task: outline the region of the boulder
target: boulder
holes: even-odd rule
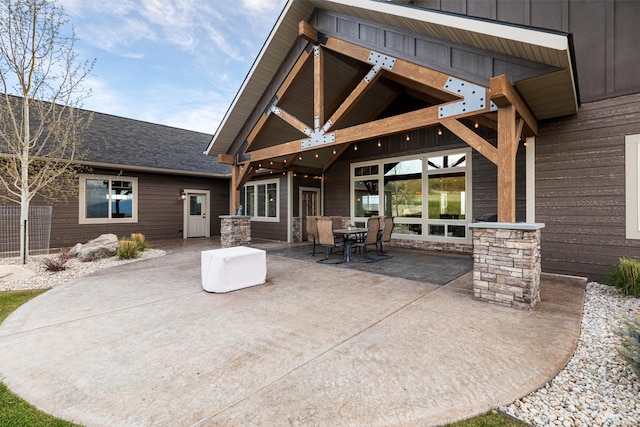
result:
[[[90,261],[98,259],[111,257],[115,255],[118,247],[118,237],[114,234],[104,234],[84,244],[78,243],[69,251],[69,255],[77,258],[82,261]]]

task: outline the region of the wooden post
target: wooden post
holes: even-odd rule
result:
[[[316,46],[314,61],[314,128],[317,132],[316,125],[321,128],[325,122],[324,113],[325,108],[324,103],[324,55],[322,47]]]
[[[235,215],[239,204],[240,204],[240,190],[236,187],[238,187],[238,183],[240,171],[240,165],[232,165],[231,184],[231,193],[230,197],[231,201],[231,210],[230,215]]]
[[[516,109],[512,104],[504,107],[499,107],[498,112],[498,161],[497,165],[498,179],[498,222],[515,222],[516,218],[516,155],[518,139],[519,135],[516,135]]]

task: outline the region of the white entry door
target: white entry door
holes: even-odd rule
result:
[[[187,238],[196,237],[208,237],[207,199],[207,195],[203,193],[189,193],[187,203],[188,201],[187,232]]]

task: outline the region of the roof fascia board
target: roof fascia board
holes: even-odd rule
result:
[[[473,17],[459,15],[384,1],[368,0],[317,0],[316,3],[333,3],[352,7],[361,8],[377,12],[391,14],[410,20],[420,21],[439,26],[454,28],[463,31],[472,32],[545,47],[558,50],[567,50],[569,46],[566,34],[544,29],[536,29],[528,28],[514,24],[504,23]]]
[[[225,114],[204,153],[205,155],[209,155],[214,143],[223,129],[232,112],[239,101],[242,94],[251,80],[255,72],[268,50],[268,47],[276,36],[283,22],[288,17],[292,4],[297,0],[289,0],[280,14],[267,39],[264,43],[237,93]]]
[[[135,166],[124,164],[111,164],[107,163],[83,161],[76,164],[94,168],[113,169],[140,172],[162,174],[198,177],[217,178],[230,179],[231,175],[231,171],[227,174],[213,173],[191,171],[175,170],[159,168],[139,166]]]

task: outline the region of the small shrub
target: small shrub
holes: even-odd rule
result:
[[[622,291],[624,295],[629,296],[640,297],[640,261],[633,259],[624,257],[618,260],[618,265],[604,277],[603,282],[608,285],[616,287]]]
[[[128,239],[123,239],[118,242],[118,246],[116,254],[119,259],[132,259],[137,258],[139,253],[136,242],[132,240]]]
[[[613,331],[622,339],[621,344],[618,350],[622,358],[627,362],[638,377],[640,378],[640,316],[636,316],[635,318],[630,318],[623,320],[622,326]]]
[[[141,252],[148,248],[148,244],[145,239],[144,235],[140,233],[132,233],[131,236],[131,240],[136,242],[136,245],[139,252]]]
[[[63,251],[52,257],[47,257],[42,260],[42,263],[46,271],[53,272],[57,272],[65,270],[67,269],[66,263],[71,259],[67,251]]]

